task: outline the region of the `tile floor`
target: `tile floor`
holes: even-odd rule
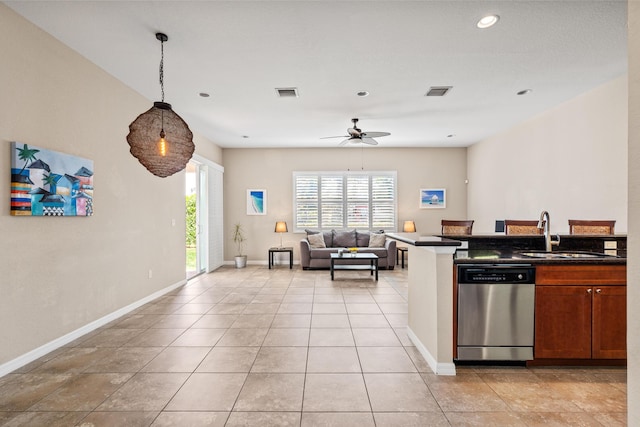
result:
[[[334,283],[329,278],[329,272],[252,266],[241,270],[225,267],[211,274],[198,276],[182,287],[93,332],[23,368],[0,379],[0,425],[5,426],[483,426],[626,426],[626,369],[616,368],[459,367],[457,377],[435,376],[408,339],[404,330],[407,323],[407,270],[381,271],[378,284],[363,272],[338,272]]]

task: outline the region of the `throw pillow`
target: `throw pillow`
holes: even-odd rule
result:
[[[307,237],[309,241],[311,249],[312,248],[324,248],[326,247],[324,239],[322,235],[320,234],[309,234]]]
[[[371,233],[369,241],[369,247],[372,248],[380,248],[385,246],[386,238],[386,234]]]
[[[333,240],[333,247],[343,247],[347,248],[356,246],[356,230],[346,231],[334,231]]]

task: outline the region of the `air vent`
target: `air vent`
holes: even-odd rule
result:
[[[452,88],[452,86],[434,86],[436,87],[431,87],[425,96],[443,96],[447,94]]]
[[[298,94],[297,88],[293,87],[291,88],[276,88],[276,91],[278,95],[278,97],[296,97],[296,99],[299,95]]]

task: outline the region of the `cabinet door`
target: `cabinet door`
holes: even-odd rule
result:
[[[626,359],[626,286],[594,286],[593,301],[593,358],[604,359]]]
[[[588,286],[536,286],[535,319],[535,337],[534,358],[591,359],[592,339],[592,287]]]

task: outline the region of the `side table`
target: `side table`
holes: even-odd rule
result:
[[[408,249],[408,247],[404,247],[398,246],[395,248],[397,249],[396,264],[397,265],[401,258],[401,266],[403,270],[405,267],[405,253],[407,253]]]
[[[280,253],[284,252],[289,254],[289,258],[290,269],[292,269],[293,263],[293,247],[273,247],[269,248],[269,269],[271,269],[274,264],[274,254],[276,253]]]

